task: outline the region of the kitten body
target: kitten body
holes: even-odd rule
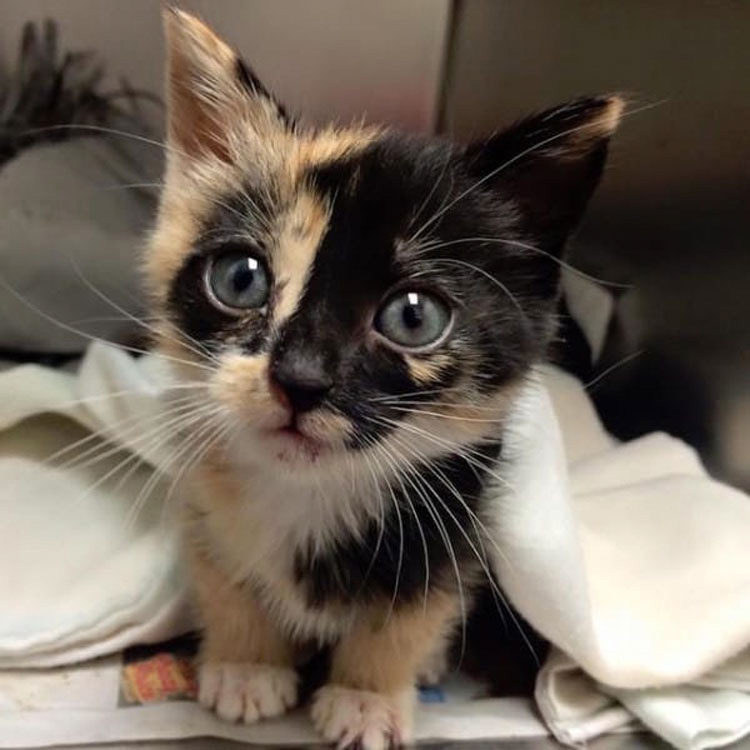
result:
[[[452,638],[461,634],[480,587],[496,587],[487,560],[487,525],[504,493],[502,435],[509,407],[553,336],[560,253],[600,176],[610,136],[623,108],[617,96],[583,99],[540,115],[470,147],[374,128],[307,128],[293,122],[230,48],[200,21],[180,11],[166,13],[168,45],[168,164],[158,220],[144,263],[158,329],[157,345],[190,395],[171,406],[184,437],[174,458],[184,465],[184,546],[204,630],[200,700],[228,720],[252,721],[282,713],[298,701],[297,665],[314,648],[331,649],[329,681],[312,698],[312,718],[327,740],[374,749],[409,741],[415,684],[419,676],[438,679]]]

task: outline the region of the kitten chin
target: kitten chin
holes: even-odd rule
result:
[[[625,105],[617,95],[583,98],[530,118],[468,147],[380,128],[313,128],[294,120],[227,44],[197,18],[172,9],[166,12],[168,131],[167,167],[157,220],[143,263],[157,329],[156,348],[170,362],[187,393],[169,408],[184,463],[183,548],[203,629],[200,701],[227,720],[253,722],[285,712],[304,695],[297,669],[312,644],[328,653],[327,677],[311,694],[311,717],[323,737],[341,746],[377,750],[411,741],[415,682],[421,677],[437,679],[456,637],[473,614],[467,637],[478,644],[490,633],[482,654],[502,672],[508,654],[524,654],[532,635],[498,644],[491,638],[498,624],[475,625],[496,587],[485,551],[493,542],[483,521],[513,507],[512,489],[503,481],[508,407],[554,338],[561,253],[601,175],[610,138]]]

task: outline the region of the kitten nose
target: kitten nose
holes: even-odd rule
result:
[[[270,372],[272,384],[281,391],[282,399],[286,401],[295,413],[310,411],[320,405],[333,386],[333,379],[324,369],[321,362],[314,359],[305,358],[287,357],[273,365]]]

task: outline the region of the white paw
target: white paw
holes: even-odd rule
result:
[[[243,721],[248,724],[256,722],[261,718],[279,716],[295,705],[297,701],[298,676],[294,670],[262,664],[246,663],[208,663],[201,666],[199,672],[199,688],[198,699],[201,705],[216,712],[219,717],[231,722]]]
[[[339,749],[355,747],[361,750],[384,750],[411,743],[415,692],[411,689],[390,695],[352,689],[335,685],[327,685],[317,691],[313,699],[311,714],[316,729],[330,742],[336,743]]]

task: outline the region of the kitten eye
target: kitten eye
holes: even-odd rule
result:
[[[207,267],[205,281],[209,297],[217,307],[226,308],[233,312],[262,307],[268,300],[270,287],[268,275],[263,262],[255,256],[243,252],[235,251],[223,254],[212,260]]]
[[[416,349],[429,346],[439,341],[448,330],[452,321],[451,309],[439,297],[420,291],[408,291],[393,296],[385,303],[376,316],[375,327],[384,336],[392,342],[405,348]]]

